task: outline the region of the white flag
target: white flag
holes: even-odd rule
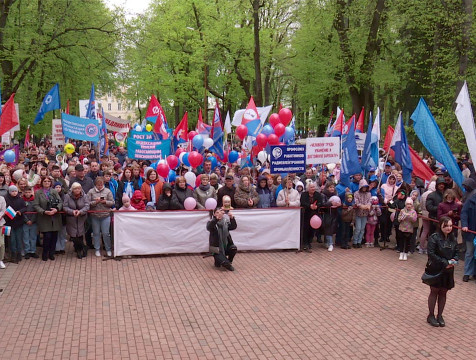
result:
[[[232,132],[231,123],[230,114],[228,110],[227,112],[224,125],[224,129],[226,134],[228,134]]]
[[[465,136],[467,145],[472,159],[474,162],[476,159],[476,133],[473,114],[470,101],[469,93],[466,80],[456,100],[457,105],[455,110],[455,114],[461,126]]]

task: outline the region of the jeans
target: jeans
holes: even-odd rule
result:
[[[16,228],[11,227],[10,242],[10,250],[12,254],[16,253],[20,253],[22,250],[23,234],[23,230],[21,225],[20,227]]]
[[[67,226],[63,225],[61,230],[58,233],[58,237],[55,250],[58,251],[63,251],[65,250],[66,240],[66,227]]]
[[[23,239],[25,254],[32,254],[36,253],[37,233],[37,225],[38,224],[34,223],[30,225],[24,224],[22,230],[23,228]]]
[[[100,250],[101,244],[101,232],[102,234],[102,239],[103,239],[106,251],[111,251],[110,228],[110,217],[108,216],[103,218],[97,217],[91,217],[91,219],[93,234],[94,246],[95,250]]]
[[[466,241],[466,249],[464,263],[464,275],[469,275],[467,276],[476,275],[476,262],[474,258],[474,246],[473,239],[470,241]]]
[[[329,246],[333,245],[333,235],[327,235],[325,236],[327,244]]]
[[[367,221],[367,216],[358,216],[356,217],[355,218],[355,227],[353,240],[353,244],[360,244],[362,241]]]

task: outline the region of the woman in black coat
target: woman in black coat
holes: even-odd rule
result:
[[[225,215],[225,210],[217,208],[214,212],[211,220],[207,224],[207,229],[210,233],[209,238],[209,243],[210,251],[213,255],[215,260],[215,267],[223,267],[230,271],[234,271],[232,264],[235,254],[236,256],[237,248],[233,242],[229,231],[233,230],[237,228],[237,224],[233,214],[229,210]]]
[[[172,186],[168,183],[164,183],[162,190],[162,194],[160,196],[156,205],[157,210],[178,210],[183,209],[176,196],[172,191]]]
[[[118,187],[117,187],[115,203],[116,209],[120,209],[122,206],[122,198],[125,192],[131,199],[136,189],[137,190],[141,190],[137,180],[133,178],[132,169],[129,167],[124,170],[122,178],[118,182]]]
[[[319,207],[323,206],[324,200],[323,196],[317,192],[317,188],[316,183],[312,182],[307,185],[307,191],[302,193],[300,199],[302,209],[303,207],[302,225],[303,229],[302,233],[303,233],[302,245],[304,251],[310,251],[312,239],[314,235],[314,230],[310,224],[310,220],[314,215],[318,215]]]
[[[457,242],[452,232],[453,223],[449,217],[443,216],[439,221],[437,232],[431,235],[428,241],[428,261],[426,265],[424,277],[422,279],[423,282],[430,286],[431,291],[428,300],[429,314],[427,318],[427,322],[436,327],[444,327],[445,323],[442,315],[446,301],[446,292],[454,287],[454,264],[458,262]],[[437,300],[438,302],[438,313],[435,319],[434,312]]]
[[[173,191],[173,195],[177,198],[180,208],[180,209],[184,209],[184,203],[185,199],[189,197],[193,197],[193,192],[187,185],[186,179],[181,176],[176,178],[175,183],[175,187]]]

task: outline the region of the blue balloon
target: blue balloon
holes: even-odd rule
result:
[[[13,163],[15,160],[15,152],[11,150],[6,150],[4,154],[4,159],[6,163]]]
[[[228,158],[230,163],[233,163],[237,161],[239,157],[239,153],[238,152],[233,150],[233,151],[230,152]]]
[[[155,162],[151,164],[150,167],[155,170],[157,169],[158,162]]]
[[[262,133],[266,135],[267,136],[274,133],[274,130],[272,126],[268,124],[267,124],[263,127],[262,132]]]
[[[198,134],[193,137],[192,142],[193,146],[198,150],[199,149],[203,146],[204,140],[203,136],[199,134]]]
[[[206,159],[211,161],[212,170],[213,169],[215,169],[217,167],[218,163],[217,159],[215,158],[217,157],[212,156],[210,157],[209,157]]]
[[[168,181],[171,182],[175,181],[176,177],[176,175],[175,171],[171,169],[170,171],[169,169]]]
[[[285,132],[283,136],[285,141],[291,140],[294,136],[294,129],[291,127],[289,126],[285,128]]]
[[[183,162],[185,166],[190,166],[190,163],[188,161],[188,153],[185,153],[182,157],[182,162]]]

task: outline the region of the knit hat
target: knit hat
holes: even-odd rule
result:
[[[56,181],[55,183],[54,181],[53,188],[57,186],[58,186],[62,187],[62,183],[58,181]]]
[[[130,198],[129,197],[125,192],[122,197],[122,202],[126,201],[130,201]]]
[[[14,172],[13,172],[12,176],[15,181],[18,182],[23,176],[24,171],[25,170],[19,169]]]
[[[405,200],[405,205],[408,204],[409,204],[413,205],[413,201],[410,197]]]
[[[71,189],[80,188],[82,188],[81,184],[77,182],[75,182],[71,185]]]
[[[10,185],[8,189],[9,193],[13,192],[14,191],[18,191],[18,190],[17,186],[13,185]]]
[[[146,209],[151,209],[155,210],[155,203],[153,202],[147,202],[146,207]]]

